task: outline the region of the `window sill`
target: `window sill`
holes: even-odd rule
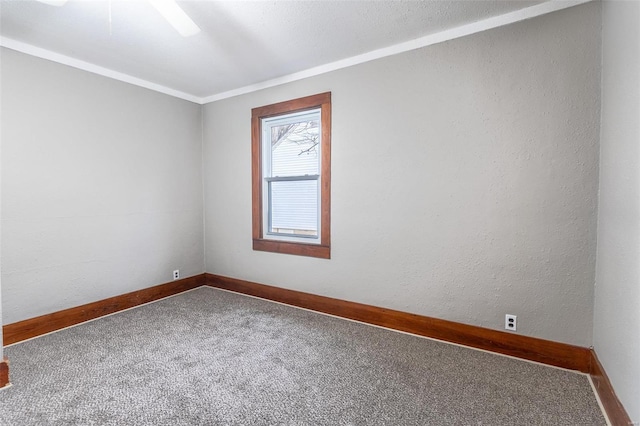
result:
[[[253,239],[253,250],[287,254],[312,257],[327,259],[330,259],[330,247],[316,244],[308,244],[293,242],[280,241],[260,239]]]

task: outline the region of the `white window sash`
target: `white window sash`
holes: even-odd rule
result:
[[[322,128],[321,115],[321,109],[310,110],[273,117],[265,118],[261,120],[262,133],[261,137],[262,151],[262,205],[263,237],[264,239],[315,244],[321,244],[321,214],[322,210],[321,201],[321,175],[288,176],[284,177],[276,176],[271,176],[272,172],[271,165],[272,161],[271,132],[272,127],[290,124],[295,122],[317,120]],[[295,235],[271,232],[272,227],[271,206],[271,182],[302,181],[304,180],[317,180],[317,201],[316,205],[317,211],[317,235]],[[321,171],[322,161],[322,140],[320,131],[318,162],[318,170]]]

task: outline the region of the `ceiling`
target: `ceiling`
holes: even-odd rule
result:
[[[378,49],[389,48],[378,53],[377,57],[420,46],[405,42],[440,33],[472,23],[495,21],[494,17],[521,10],[532,10],[548,4],[543,1],[492,1],[488,0],[422,1],[184,1],[177,2],[202,31],[191,37],[181,37],[146,0],[70,0],[63,6],[57,7],[30,0],[0,0],[0,33],[1,45],[74,65],[73,60],[86,69],[99,66],[106,76],[111,71],[121,79],[144,85],[197,102],[213,100],[264,85],[270,81],[274,84],[295,73],[324,66],[341,61],[348,66],[350,58],[361,56],[360,63],[368,58],[367,54]],[[402,43],[406,45],[399,50],[392,47]]]

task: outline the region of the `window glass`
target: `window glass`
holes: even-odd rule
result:
[[[267,251],[324,258],[330,258],[330,195],[331,123],[331,94],[329,92],[252,109],[252,233],[254,250]]]

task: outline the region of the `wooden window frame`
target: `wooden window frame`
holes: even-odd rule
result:
[[[252,109],[251,127],[252,147],[252,228],[253,250],[305,256],[330,259],[331,167],[331,92],[323,93],[255,108]],[[321,112],[321,172],[320,180],[321,190],[319,211],[320,215],[320,244],[299,242],[281,241],[264,238],[263,222],[262,165],[262,119],[282,115],[320,108]]]

